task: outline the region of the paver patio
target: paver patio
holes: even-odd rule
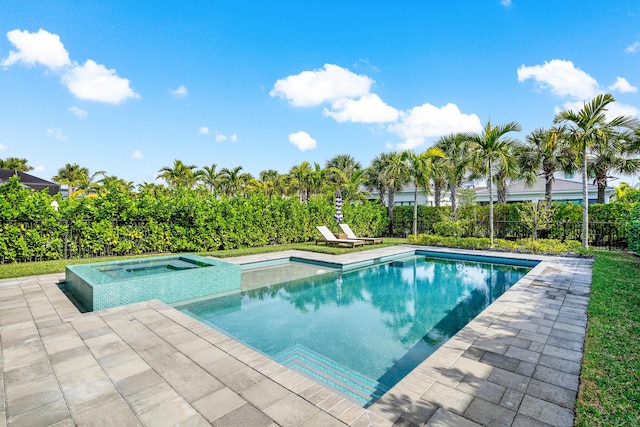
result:
[[[56,285],[65,275],[59,274],[0,280],[0,426],[138,425],[303,426],[412,426],[417,425],[440,426],[573,426],[575,398],[577,393],[591,280],[592,259],[502,254],[498,255],[541,260],[540,264],[369,408],[365,409],[157,300],[81,315]],[[419,247],[403,245],[337,256],[294,251],[235,258],[230,261],[242,263],[293,256],[343,264],[410,251]],[[420,247],[427,250],[451,252],[455,251]],[[484,252],[456,251],[490,256]]]

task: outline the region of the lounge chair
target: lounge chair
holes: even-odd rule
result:
[[[340,227],[346,235],[347,235],[348,239],[353,239],[362,240],[366,242],[371,242],[372,244],[381,243],[383,242],[383,238],[379,237],[375,238],[363,237],[356,237],[355,233],[353,232],[348,224],[339,224]]]
[[[339,239],[325,226],[316,226],[316,227],[324,238],[315,240],[316,246],[319,242],[323,242],[327,244],[345,245],[349,245],[353,247],[365,244],[364,240],[356,239]]]

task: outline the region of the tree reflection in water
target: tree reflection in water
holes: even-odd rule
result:
[[[306,348],[388,387],[392,386],[489,305],[529,270],[527,268],[463,261],[416,257],[343,273],[332,272],[286,283],[248,290],[237,294],[191,304],[178,308],[275,358],[295,346]]]

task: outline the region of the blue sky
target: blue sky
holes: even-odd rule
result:
[[[490,119],[494,123],[519,122],[523,128],[520,139],[537,127],[549,127],[557,110],[579,107],[598,93],[611,92],[617,100],[610,113],[640,116],[640,1],[571,0],[555,2],[529,0],[387,1],[258,2],[254,1],[43,1],[3,0],[0,6],[0,157],[26,157],[38,176],[49,180],[65,163],[77,163],[93,172],[100,170],[136,183],[153,182],[159,169],[178,159],[197,166],[237,167],[256,175],[265,168],[285,172],[303,161],[321,163],[338,154],[351,154],[366,167],[381,152],[410,148],[422,152],[439,136],[458,131],[476,131]]]

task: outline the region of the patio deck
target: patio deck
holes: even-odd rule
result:
[[[0,280],[0,426],[144,425],[305,426],[411,426],[415,425],[450,426],[572,426],[581,363],[591,279],[592,259],[536,256],[499,253],[503,256],[542,260],[540,264],[369,408],[365,409],[247,347],[156,300],[81,315],[56,285],[65,274]],[[454,251],[405,245],[335,256],[295,251],[256,255],[226,260],[241,263],[293,256],[342,264],[415,250]],[[496,253],[456,251],[490,256]]]

